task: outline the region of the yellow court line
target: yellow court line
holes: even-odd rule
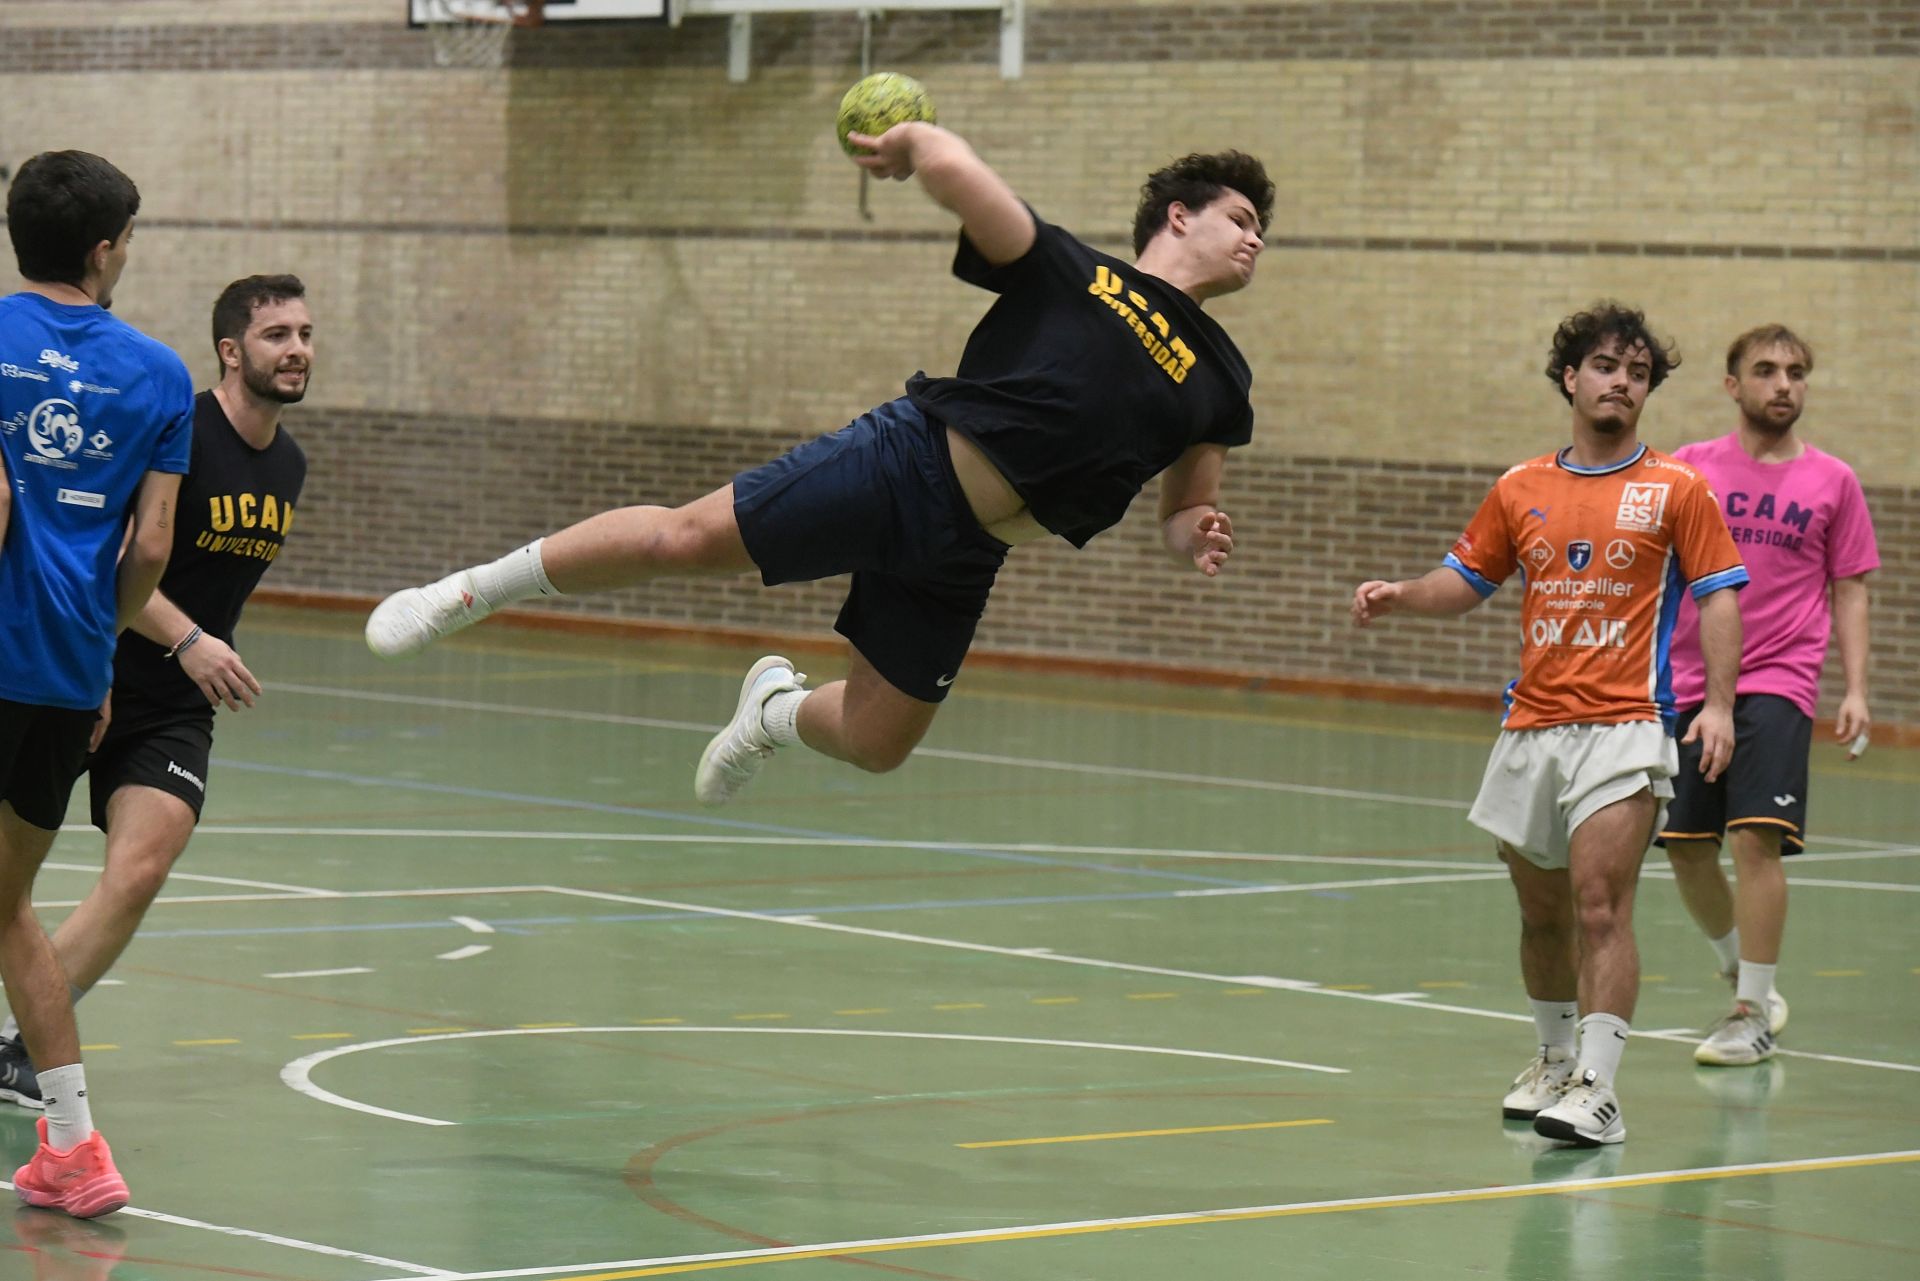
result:
[[[302,1040],[345,1039],[352,1039],[356,1034],[348,1032],[330,1032],[324,1033],[293,1034],[291,1039]]]
[[[442,1027],[427,1027],[406,1029],[407,1035],[448,1034],[468,1031],[467,1027],[455,1026],[446,1026]]]
[[[80,1047],[83,1053],[90,1053],[98,1051],[115,1051],[121,1048],[118,1044],[110,1043],[84,1045]]]
[[[566,1281],[617,1281],[771,1263],[1054,1238],[1166,1227],[1185,1227],[1344,1212],[1460,1204],[1760,1176],[1840,1170],[1920,1161],[1920,1151],[1901,1151],[1857,1157],[1780,1162],[1484,1188],[1166,1215],[942,1234],[928,1237],[838,1242],[815,1247],[783,1247],[778,1250],[574,1275]],[[482,1274],[506,1278],[527,1273]],[[541,1275],[558,1276],[543,1269]]]
[[[1832,969],[1828,970],[1816,970],[1814,973],[1816,977],[1827,978],[1850,977],[1861,977],[1865,975],[1865,970],[1855,969]]]
[[[741,1013],[731,1016],[736,1021],[752,1021],[787,1020],[793,1017],[790,1013],[778,1012],[765,1012],[763,1013]]]
[[[1318,1118],[1301,1120],[1115,1132],[958,1143],[953,1146],[965,1149],[978,1149],[1122,1139],[1214,1133],[1324,1125],[1333,1123],[1332,1119]]]
[[[1451,980],[1422,981],[1417,985],[1423,989],[1464,989],[1470,985],[1465,981]]]
[[[932,1008],[938,1011],[970,1010],[987,1008],[986,1004],[978,1002],[952,1002],[935,1004]]]
[[[580,1025],[575,1022],[546,1022],[542,1023],[527,1023],[516,1025],[519,1029],[529,1030],[573,1028]]]
[[[206,1046],[235,1045],[240,1043],[239,1039],[229,1038],[207,1038],[201,1039],[174,1040],[172,1044],[179,1047],[195,1047]]]
[[[1068,996],[1052,997],[1032,998],[1031,1003],[1038,1005],[1060,1005],[1078,1003],[1081,998]],[[1915,971],[1920,974],[1920,969]]]
[[[1179,994],[1171,992],[1143,992],[1126,994],[1125,999],[1142,1001],[1155,1000],[1176,999]]]
[[[869,1008],[857,1008],[841,1009],[833,1012],[837,1015],[851,1016],[856,1015],[869,1015],[891,1013],[890,1007],[871,1007]]]

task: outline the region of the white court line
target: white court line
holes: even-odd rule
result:
[[[1343,1075],[1349,1070],[1332,1066],[1219,1052],[1143,1045],[1003,1036],[862,1029],[682,1026],[603,1026],[589,1027],[498,1029],[421,1035],[361,1043],[320,1051],[289,1062],[281,1071],[281,1079],[290,1088],[317,1101],[373,1115],[430,1126],[449,1127],[460,1123],[386,1109],[349,1099],[313,1084],[311,1070],[327,1060],[365,1051],[438,1042],[513,1036],[564,1034],[570,1035],[620,1033],[652,1035],[766,1035],[847,1037],[998,1044],[1133,1053],[1243,1063]]]
[[[258,880],[213,876],[187,872],[173,871],[168,879],[218,884],[321,898],[337,897],[337,892],[308,886],[299,886]],[[103,870],[100,866],[47,861],[42,867],[59,870],[96,873]]]
[[[128,1206],[117,1214],[216,1233],[399,1270],[408,1273],[410,1277],[451,1278],[458,1274],[450,1270],[426,1266],[364,1252],[350,1250],[273,1234]],[[0,1179],[0,1187],[12,1191],[14,1184]]]
[[[263,977],[273,979],[303,978],[341,976],[372,973],[376,971],[369,967],[359,966],[327,969],[265,973]]]
[[[1124,778],[1225,787],[1429,807],[1465,811],[1471,804],[1461,800],[1287,783],[1269,780],[1080,763],[922,747],[914,753],[919,757]],[[276,691],[359,700],[554,719],[695,732],[710,735],[721,726],[711,724],[508,704],[351,690],[333,687],[275,683]]]
[[[481,934],[492,934],[496,932],[493,926],[470,916],[454,915],[450,919],[473,932]]]
[[[1262,976],[1226,975],[1068,955],[1041,948],[1015,948],[880,929],[808,917],[788,917],[632,895],[548,885],[540,888],[556,894],[659,908],[943,948],[1126,972],[1242,986],[1258,986],[1409,1008],[1440,1011],[1531,1024],[1532,1015],[1419,1000],[1408,1001],[1405,994],[1380,994],[1328,989],[1313,981]],[[1907,1064],[1776,1048],[1777,1055],[1920,1074],[1920,1064]],[[1635,1031],[1632,1036],[1690,1044],[1696,1043],[1697,1036],[1671,1036]]]
[[[438,954],[437,959],[452,961],[467,959],[492,951],[491,945],[475,944],[462,947],[442,954]]]
[[[1202,898],[1302,892],[1316,892],[1356,888],[1389,887],[1423,884],[1445,884],[1491,880],[1506,881],[1509,874],[1504,870],[1442,875],[1378,878],[1364,878],[1356,880],[1295,883],[1238,887],[1226,887],[1173,891],[1171,896],[1175,898]]]
[[[1649,1173],[1437,1190],[1426,1192],[1221,1208],[1135,1216],[1030,1224],[903,1236],[836,1241],[690,1255],[663,1256],[462,1273],[446,1281],[498,1281],[602,1272],[608,1269],[641,1269],[792,1257],[855,1255],[905,1247],[1004,1242],[1166,1226],[1185,1226],[1316,1213],[1475,1203],[1484,1201],[1761,1175],[1809,1172],[1906,1162],[1920,1157],[1920,1149],[1673,1170]]]

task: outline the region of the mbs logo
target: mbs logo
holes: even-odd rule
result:
[[[1170,333],[1170,326],[1161,313],[1152,310],[1143,321],[1140,314],[1149,310],[1151,303],[1137,291],[1126,289],[1122,278],[1105,266],[1099,265],[1094,282],[1089,285],[1089,293],[1102,301],[1126,322],[1139,338],[1153,360],[1176,384],[1183,383],[1196,363],[1196,356],[1182,339]]]

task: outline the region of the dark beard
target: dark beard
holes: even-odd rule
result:
[[[283,404],[297,404],[304,398],[310,379],[310,372],[297,391],[287,392],[280,389],[273,383],[278,371],[271,369],[261,369],[245,361],[243,356],[241,372],[244,384],[250,392],[258,398]]]
[[[1756,418],[1751,414],[1743,413],[1749,427],[1762,436],[1774,439],[1782,437],[1794,427],[1801,413],[1797,412],[1783,423],[1778,424],[1766,417],[1768,406],[1762,405],[1761,410],[1762,417]]]

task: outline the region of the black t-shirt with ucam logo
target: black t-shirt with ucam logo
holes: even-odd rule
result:
[[[215,395],[209,390],[196,396],[190,466],[181,486],[172,552],[158,589],[208,634],[230,644],[244,604],[284,545],[307,472],[305,455],[283,424],[265,449],[254,449],[233,427]],[[119,639],[115,659],[114,698],[117,706],[126,697],[157,706],[205,709],[208,700],[160,646],[128,629]]]
[[[1196,444],[1244,445],[1252,438],[1251,371],[1228,335],[1193,299],[1167,282],[1090,247],[1036,216],[1036,242],[1022,258],[995,268],[962,232],[953,267],[954,276],[1000,295],[972,332],[953,378],[913,377],[906,388],[915,405],[975,443],[1011,483],[1041,525],[1078,547],[1117,522],[1144,485]]]

